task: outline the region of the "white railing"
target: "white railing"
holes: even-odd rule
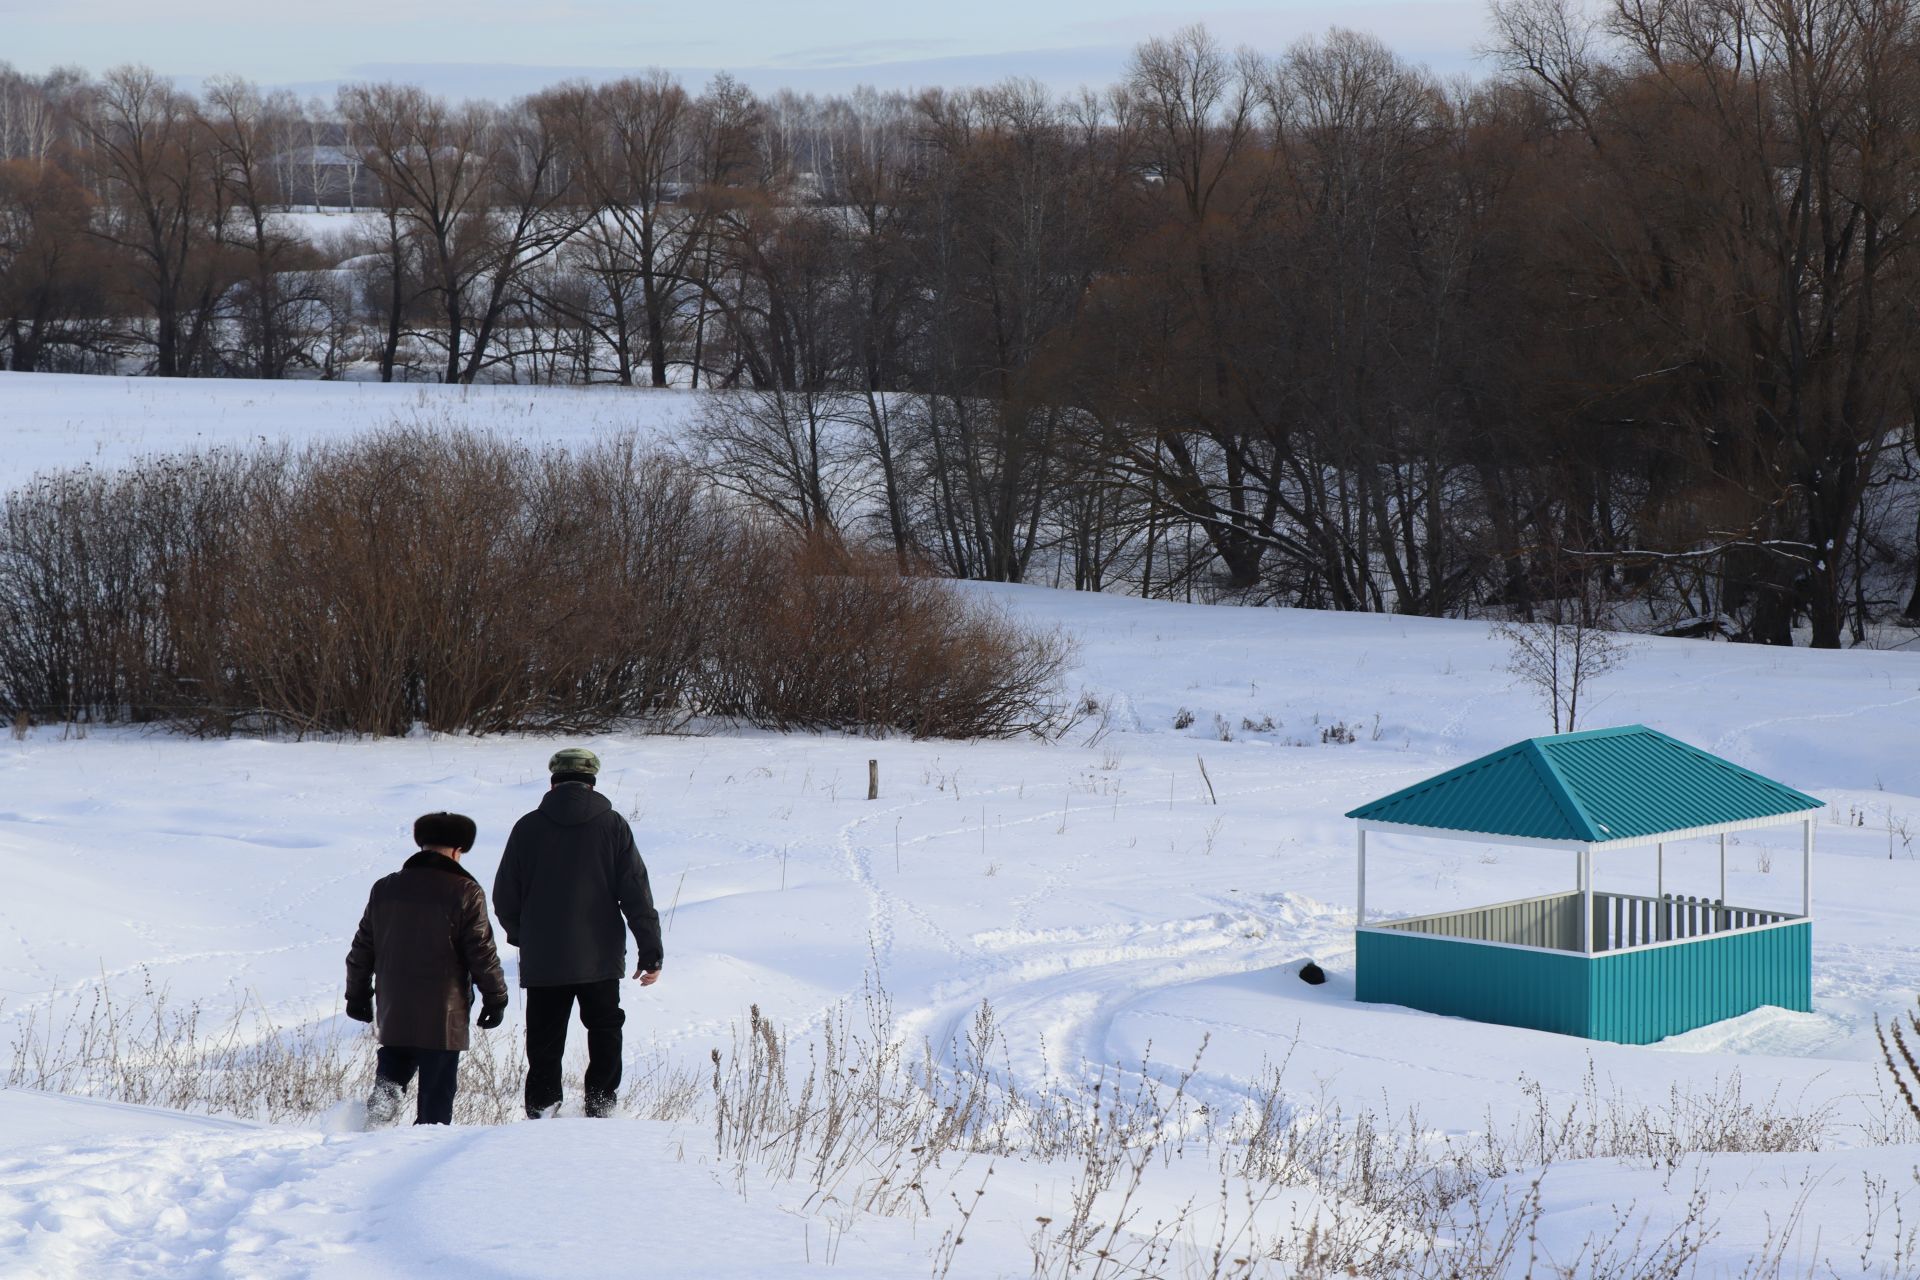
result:
[[[1676,895],[1647,896],[1595,892],[1594,896],[1593,951],[1601,952],[1654,943],[1687,940],[1783,922],[1797,917],[1789,913],[1733,906],[1716,899]]]
[[[1594,892],[1590,950],[1597,954],[1633,947],[1688,940],[1778,924],[1801,918],[1791,913],[1729,905],[1720,900],[1678,895],[1653,896]],[[1581,953],[1586,946],[1580,930],[1581,894],[1577,890],[1443,913],[1370,923],[1369,927],[1494,944],[1540,948]]]

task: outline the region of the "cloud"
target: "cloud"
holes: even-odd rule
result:
[[[879,39],[813,47],[780,54],[768,60],[768,67],[852,67],[878,65],[908,60],[912,54],[933,54],[941,50],[951,50],[963,43],[955,38],[932,37],[915,39]]]

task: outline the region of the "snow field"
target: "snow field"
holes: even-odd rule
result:
[[[503,434],[534,444],[579,442],[628,432],[668,439],[696,402],[692,396],[677,391],[610,387],[449,386],[429,383],[209,380],[0,372],[0,491],[14,487],[42,470],[87,465],[110,468],[147,455],[285,442],[300,443],[339,440],[395,426],[435,430],[457,428]]]
[[[86,1101],[11,1091],[0,1094],[0,1126],[10,1137],[0,1156],[0,1274],[11,1276],[291,1276],[370,1280],[455,1268],[462,1274],[602,1277],[683,1274],[742,1280],[823,1262],[832,1243],[827,1224],[779,1211],[768,1188],[724,1183],[722,1171],[682,1155],[698,1136],[648,1122],[606,1124],[567,1118],[543,1125],[431,1132],[404,1128],[346,1136],[309,1129],[260,1129],[154,1111]],[[837,1274],[883,1280],[925,1270],[910,1223],[864,1220],[858,1247],[845,1250]],[[700,1260],[686,1271],[654,1267],[671,1258]],[[23,1151],[23,1136],[53,1144]],[[562,1169],[583,1175],[562,1180],[549,1174]]]
[[[709,1050],[729,1051],[749,1003],[802,1039],[874,981],[891,997],[900,1034],[951,1070],[983,1000],[1003,1040],[995,1061],[1022,1089],[1083,1089],[1097,1070],[1174,1079],[1207,1040],[1189,1093],[1222,1113],[1244,1103],[1279,1062],[1297,1115],[1417,1112],[1424,1132],[1461,1140],[1532,1117],[1525,1081],[1557,1112],[1581,1104],[1589,1070],[1605,1099],[1656,1109],[1679,1089],[1832,1113],[1835,1147],[1810,1155],[1690,1157],[1673,1168],[1612,1160],[1556,1165],[1542,1182],[1541,1247],[1564,1258],[1623,1213],[1636,1232],[1678,1220],[1698,1190],[1715,1232],[1701,1275],[1735,1274],[1790,1214],[1803,1224],[1781,1274],[1906,1274],[1891,1216],[1870,1233],[1875,1179],[1920,1222],[1919,1146],[1876,1146],[1886,1113],[1872,1022],[1911,1007],[1920,977],[1920,863],[1904,832],[1920,832],[1920,656],[1886,652],[1813,653],[1646,639],[1593,690],[1589,724],[1644,722],[1819,795],[1813,1014],[1766,1010],[1645,1048],[1599,1044],[1353,1003],[1350,807],[1546,727],[1542,713],[1506,674],[1504,648],[1480,623],[1187,606],[1012,587],[965,586],[981,600],[1078,641],[1071,686],[1100,707],[1059,743],[922,743],[720,730],[690,737],[597,736],[606,792],[633,821],[666,925],[667,969],[656,988],[625,984],[629,1061],[704,1071]],[[638,1122],[359,1134],[237,1124],[16,1091],[0,1092],[0,1275],[387,1275],[452,1264],[495,1275],[631,1273],[630,1241],[644,1237],[666,1274],[782,1276],[831,1260],[852,1275],[928,1275],[953,1205],[980,1184],[983,1161],[946,1171],[925,1221],[849,1216],[755,1172],[717,1165],[706,1124]],[[0,1040],[150,973],[177,1001],[254,999],[286,1027],[339,1025],[344,952],[370,883],[405,859],[412,817],[438,807],[472,813],[481,832],[467,866],[488,886],[506,829],[539,798],[553,740],[195,741],[136,731],[37,730],[0,749]],[[264,435],[263,420],[291,439],[385,425],[408,396],[456,421],[565,440],[636,425],[665,430],[683,398],[637,393],[190,383],[0,376],[9,472]],[[1571,886],[1570,858],[1496,846],[1397,839],[1370,842],[1369,913],[1436,910]],[[1027,1275],[1033,1218],[1064,1213],[1073,1171],[1038,1161],[1001,1160],[951,1275]],[[1729,899],[1798,909],[1798,831],[1783,828],[1730,842]],[[1171,1168],[1143,1193],[1154,1214],[1219,1194],[1212,1167]],[[1668,889],[1703,894],[1717,887],[1717,848],[1704,841],[1668,848]],[[1650,888],[1650,851],[1596,857],[1600,887]],[[1317,1211],[1305,1190],[1260,1207],[1274,1230]],[[1320,988],[1293,977],[1306,958],[1328,969]],[[867,759],[880,761],[881,796],[865,800]],[[1534,1175],[1521,1171],[1499,1188],[1523,1195]]]

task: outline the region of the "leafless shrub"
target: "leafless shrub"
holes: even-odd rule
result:
[[[1920,1061],[1916,1061],[1915,1045],[1920,1045],[1920,1015],[1910,1010],[1905,1015],[1905,1028],[1900,1017],[1892,1017],[1884,1026],[1876,1014],[1875,1022],[1876,1034],[1883,1054],[1883,1064],[1896,1091],[1916,1121],[1920,1122],[1920,1073]],[[1911,1045],[1908,1039],[1909,1032],[1913,1038]]]
[[[1625,652],[1610,633],[1580,614],[1572,621],[1507,622],[1495,627],[1495,634],[1509,643],[1509,670],[1547,705],[1554,733],[1575,731],[1583,697],[1589,692],[1591,683],[1624,660]]]
[[[52,1004],[27,1018],[14,1040],[5,1085],[84,1095],[198,1113],[223,1114],[273,1121],[312,1116],[350,1094],[364,1093],[373,1075],[373,1045],[368,1037],[339,1035],[334,1024],[283,1029],[250,999],[238,1002],[225,1021],[214,1021],[200,1003],[177,1004],[143,972],[139,992],[123,1002],[106,981],[93,986],[90,994],[61,1010]]]
[[[833,1206],[880,1213],[926,1212],[930,1207],[927,1178],[945,1156],[970,1148],[973,1134],[987,1123],[984,1082],[954,1091],[937,1088],[928,1068],[914,1069],[894,1035],[891,1005],[884,992],[870,985],[861,1004],[862,1026],[850,1006],[842,1005],[828,1018],[818,1039],[798,1050],[753,1006],[746,1026],[736,1029],[731,1051],[712,1050],[711,1100],[716,1150],[723,1158],[810,1183],[809,1207]]]
[[[623,723],[670,727],[705,713],[783,727],[896,730],[920,736],[1005,736],[1050,726],[1067,646],[1058,636],[1032,634],[931,579],[903,576],[895,561],[756,527],[712,498],[690,470],[624,439],[571,453],[453,432],[398,430],[343,444],[285,452],[149,460],[115,476],[59,472],[10,495],[0,512],[0,711],[55,720],[164,720],[204,733],[255,729],[398,736],[418,725],[440,731],[585,730]]]
[[[244,522],[245,495],[284,464],[282,455],[269,451],[245,456],[221,452],[152,462],[111,476],[83,468],[39,477],[9,495],[0,509],[0,703],[19,724],[30,721],[150,720],[171,715],[192,692],[182,687],[188,604],[220,589],[224,562],[218,551]]]
[[[690,476],[627,439],[576,454],[537,453],[507,441],[449,433],[395,432],[346,445],[313,449],[281,481],[257,496],[244,534],[229,549],[235,565],[214,608],[196,684],[207,692],[204,726],[222,732],[266,720],[296,730],[402,734],[416,722],[437,730],[583,729],[617,720],[680,715],[699,651],[700,618],[717,566],[721,529]]]
[[[1003,737],[1046,731],[1062,712],[1056,694],[1071,647],[1060,634],[1027,632],[987,606],[967,601],[941,580],[901,575],[893,558],[854,552],[829,539],[812,538],[795,551],[784,541],[769,546],[764,534],[743,538],[729,611],[705,667],[712,712],[772,727],[894,730],[920,737]]]
[[[376,1043],[369,1029],[344,1029],[337,1019],[284,1027],[251,997],[241,997],[221,1016],[199,1001],[179,1003],[143,970],[137,990],[125,998],[105,979],[71,1001],[50,1003],[26,1016],[16,1031],[1,1085],[279,1123],[312,1120],[343,1100],[365,1097],[373,1084]],[[523,1116],[524,1065],[517,1027],[476,1033],[462,1058],[454,1118],[460,1124],[504,1124]],[[629,1070],[622,1109],[641,1118],[680,1120],[696,1114],[703,1098],[696,1074],[658,1059]],[[572,1070],[566,1080],[571,1095],[581,1096],[580,1072]]]

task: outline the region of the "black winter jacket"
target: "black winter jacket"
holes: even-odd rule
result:
[[[465,1050],[469,1045],[471,990],[477,983],[485,1004],[505,1007],[508,991],[497,955],[482,889],[466,870],[444,854],[422,850],[409,858],[401,870],[376,881],[347,956],[347,1001],[375,1000],[376,1035],[382,1045],[438,1050]]]
[[[537,809],[519,820],[509,836],[494,883],[494,908],[509,943],[520,948],[520,984],[524,987],[573,985],[625,976],[625,933],[630,930],[635,940],[640,968],[659,969],[663,958],[660,930],[645,868],[628,824],[605,797],[584,784],[568,783],[550,789]]]

